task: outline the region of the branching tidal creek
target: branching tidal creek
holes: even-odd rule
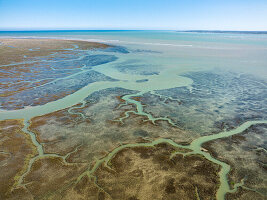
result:
[[[242,124],[238,127],[234,129],[228,131],[224,131],[216,134],[200,137],[192,141],[190,145],[181,145],[176,143],[172,140],[163,138],[157,139],[149,143],[142,143],[128,144],[122,145],[116,148],[111,152],[104,157],[98,160],[97,161],[92,168],[90,168],[78,177],[76,182],[78,182],[83,176],[87,175],[90,177],[94,177],[94,173],[102,163],[107,164],[114,156],[117,153],[123,149],[127,148],[136,147],[152,147],[158,144],[163,143],[167,143],[173,146],[189,150],[191,151],[184,156],[189,155],[196,154],[204,156],[208,160],[219,165],[221,168],[219,173],[220,179],[220,185],[216,195],[218,200],[223,200],[226,193],[234,193],[240,185],[241,187],[243,183],[238,183],[234,185],[233,189],[230,188],[227,176],[230,170],[230,166],[223,162],[212,157],[209,153],[202,150],[202,146],[204,143],[241,133],[250,127],[254,125],[261,124],[266,124],[267,120],[260,120],[258,121],[248,121]],[[25,184],[23,184],[23,178],[30,172],[32,164],[38,159],[45,157],[60,157],[65,164],[73,164],[66,162],[66,158],[72,153],[77,151],[78,147],[76,147],[74,151],[67,154],[68,155],[63,156],[56,154],[50,154],[44,153],[42,146],[37,140],[35,134],[29,130],[29,118],[27,121],[25,118],[23,131],[31,136],[32,142],[36,147],[39,154],[29,160],[27,169],[21,176],[17,183],[17,187],[21,186],[25,187]],[[137,112],[133,112],[138,115],[145,116],[153,123],[158,120],[165,120],[170,122],[168,118],[155,118],[151,115],[143,112],[142,104],[138,101],[131,99],[131,97],[143,95],[141,92],[136,94],[130,95],[126,95],[122,98],[129,103],[135,104],[137,108]],[[182,154],[184,153],[177,152],[174,154]],[[70,109],[68,113],[72,113]],[[174,125],[173,122],[169,124]],[[81,105],[84,106],[84,103]]]
[[[64,155],[49,153],[45,153],[42,144],[38,142],[36,135],[29,129],[32,118],[68,108],[69,115],[78,115],[83,119],[87,119],[83,113],[75,112],[75,109],[81,109],[85,107],[86,103],[85,99],[90,95],[105,89],[114,88],[121,88],[132,91],[138,91],[133,94],[126,94],[121,97],[125,102],[125,105],[130,104],[135,106],[135,110],[128,110],[117,121],[123,124],[125,119],[129,117],[131,113],[144,117],[144,121],[150,121],[153,125],[157,121],[167,121],[171,126],[178,127],[171,119],[166,116],[162,117],[153,117],[153,115],[144,111],[144,105],[139,101],[134,99],[134,97],[141,97],[146,93],[150,93],[156,95],[156,91],[179,87],[191,88],[193,82],[190,78],[182,76],[179,68],[170,68],[163,69],[160,73],[153,75],[140,75],[130,74],[128,80],[125,80],[126,75],[115,68],[110,63],[106,63],[97,66],[93,66],[90,70],[81,69],[83,70],[77,73],[80,74],[90,71],[94,71],[113,79],[113,81],[102,80],[93,82],[70,94],[54,101],[51,101],[43,105],[29,106],[14,110],[0,110],[0,120],[13,119],[24,119],[24,126],[23,131],[30,136],[32,143],[36,148],[37,154],[28,160],[27,166],[15,184],[15,187],[22,187],[26,188],[25,178],[31,171],[32,166],[37,159],[41,159],[45,157],[54,157],[62,159],[62,162],[67,165],[74,165],[78,163],[69,163],[66,159],[73,153],[77,152],[82,144],[77,146],[70,152]],[[103,157],[97,160],[91,168],[91,166],[85,171],[78,176],[75,183],[77,183],[85,176],[96,179],[95,174],[96,170],[103,164],[107,166],[110,160],[120,151],[126,148],[143,147],[152,147],[162,143],[166,143],[175,147],[188,150],[190,152],[184,153],[178,151],[173,153],[170,159],[177,154],[182,154],[183,156],[192,155],[199,155],[220,166],[219,176],[220,182],[216,195],[217,200],[224,200],[226,194],[236,192],[238,187],[243,186],[243,181],[236,183],[231,189],[228,179],[228,174],[231,168],[228,164],[212,157],[208,151],[203,151],[202,144],[219,139],[229,137],[241,133],[253,125],[262,124],[267,124],[267,120],[254,120],[245,122],[233,129],[220,132],[216,134],[202,136],[194,140],[188,145],[183,145],[175,143],[172,139],[161,138],[153,140],[147,143],[135,143],[123,144],[117,147]],[[115,55],[119,57],[118,61],[112,62],[113,64],[124,59],[128,59],[127,55]],[[58,79],[60,80],[66,79],[72,76]],[[177,100],[170,97],[164,97],[173,100]],[[107,52],[104,54],[114,54],[114,52],[109,53]],[[7,66],[2,64],[2,67]],[[144,81],[137,81],[139,80],[146,80]],[[198,192],[196,187],[196,194]]]

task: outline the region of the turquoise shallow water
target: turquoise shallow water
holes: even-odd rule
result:
[[[170,66],[188,70],[192,69],[217,68],[229,69],[241,72],[246,72],[256,74],[266,78],[267,74],[267,34],[211,33],[187,33],[171,31],[20,31],[16,32],[8,31],[0,31],[0,37],[30,37],[37,38],[42,37],[51,38],[74,39],[96,41],[112,44],[125,46],[131,49],[151,50],[161,52],[157,56],[147,53],[147,52],[137,56],[149,64],[151,60],[165,67]]]

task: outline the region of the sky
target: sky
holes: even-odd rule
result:
[[[103,29],[110,30],[115,29],[132,30],[130,29],[139,30],[139,29],[146,30],[237,30],[260,31],[267,31],[267,0],[0,0],[0,30],[39,30],[48,29],[52,30],[59,29]]]

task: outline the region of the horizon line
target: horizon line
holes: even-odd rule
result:
[[[3,28],[2,30],[0,27],[0,32],[24,32],[29,31],[27,32],[34,31],[74,31],[167,31],[186,32],[267,32],[267,30],[233,30],[215,29],[187,29],[183,30],[175,29],[19,29],[21,28],[15,29],[17,28],[11,29],[7,29]]]

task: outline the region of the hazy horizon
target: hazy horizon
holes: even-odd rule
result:
[[[66,29],[59,29],[61,28],[55,29],[46,28],[40,29],[22,29],[24,28],[16,29],[17,28],[9,29],[1,29],[0,27],[0,31],[3,32],[9,32],[16,31],[20,32],[27,31],[65,31],[163,31],[182,32],[192,32],[196,31],[205,32],[267,32],[267,30],[228,30],[220,29],[222,30],[216,29],[196,29],[180,30],[176,29],[178,30],[172,29],[174,30],[162,29],[107,29],[103,28],[95,29],[70,29],[72,28]]]

